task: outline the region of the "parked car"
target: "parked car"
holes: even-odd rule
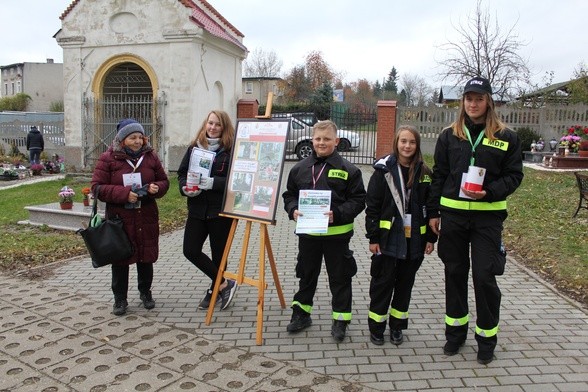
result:
[[[286,154],[296,154],[299,159],[303,159],[311,155],[312,151],[312,127],[309,123],[315,124],[317,121],[312,122],[316,117],[311,113],[312,116],[303,116],[299,113],[286,115],[282,114],[274,115],[275,118],[288,118],[290,121],[290,129],[287,137],[286,146]],[[358,149],[360,145],[360,137],[357,132],[346,130],[338,129],[338,136],[340,139],[337,150],[343,152]]]

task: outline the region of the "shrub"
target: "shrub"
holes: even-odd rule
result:
[[[526,127],[522,127],[517,129],[515,129],[521,142],[521,148],[522,152],[525,151],[530,151],[532,142],[538,140],[541,136],[540,134],[530,128]]]

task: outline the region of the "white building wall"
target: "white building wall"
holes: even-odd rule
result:
[[[229,42],[211,35],[189,20],[192,11],[176,0],[139,0],[131,2],[114,0],[98,5],[94,2],[78,2],[62,22],[62,30],[55,36],[65,52],[63,73],[66,141],[70,161],[77,165],[82,164],[82,131],[83,121],[82,102],[85,96],[94,97],[100,92],[92,90],[98,70],[114,58],[127,54],[138,57],[150,66],[154,73],[158,86],[155,94],[166,99],[167,104],[164,109],[163,150],[159,152],[168,170],[176,170],[187,146],[209,111],[213,109],[224,109],[236,121],[236,106],[241,90],[241,63],[246,54],[244,50]]]

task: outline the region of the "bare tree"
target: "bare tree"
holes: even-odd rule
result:
[[[457,86],[472,77],[479,76],[487,78],[491,83],[495,94],[501,97],[507,97],[518,81],[529,81],[529,69],[526,61],[518,52],[526,43],[521,41],[515,31],[516,23],[511,27],[503,30],[497,20],[492,20],[487,9],[482,9],[480,0],[478,0],[475,13],[469,17],[465,25],[454,26],[459,36],[458,40],[454,42],[450,41],[439,47],[448,53],[448,58],[437,63],[444,69],[439,75],[444,79],[454,80]]]
[[[283,63],[277,56],[277,54],[273,51],[264,52],[262,48],[257,48],[249,54],[248,59],[244,61],[244,77],[279,77]]]
[[[434,90],[425,80],[425,79],[417,75],[409,74],[404,74],[401,79],[401,83],[402,89],[405,93],[407,106],[425,106],[431,99]]]

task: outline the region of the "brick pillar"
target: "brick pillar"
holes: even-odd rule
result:
[[[376,154],[375,158],[379,158],[387,155],[392,152],[393,141],[395,136],[396,123],[397,101],[378,101],[377,106],[377,112],[376,145]]]
[[[258,114],[259,104],[256,99],[240,99],[237,104],[237,119],[246,118],[255,118]]]

